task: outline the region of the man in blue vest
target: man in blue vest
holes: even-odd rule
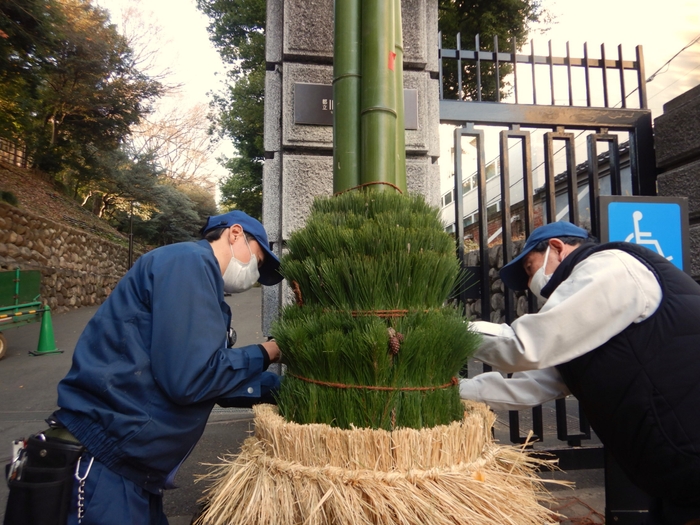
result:
[[[538,313],[521,316],[510,325],[474,321],[470,327],[484,336],[476,358],[514,376],[506,378],[496,371],[460,381],[461,398],[486,402],[495,409],[519,410],[572,394],[576,396],[597,435],[632,481],[652,497],[648,523],[656,525],[686,525],[700,518],[700,285],[661,256],[643,247],[627,243],[596,244],[585,230],[566,222],[556,222],[533,230],[520,255],[500,270],[501,281],[511,290],[531,290],[544,304]]]
[[[245,406],[269,397],[280,385],[280,377],[266,370],[270,363],[278,361],[281,354],[275,341],[233,348],[229,339],[231,312],[223,294],[242,292],[256,284],[273,285],[281,282],[278,259],[271,250],[263,224],[242,212],[235,211],[207,219],[200,242],[185,242],[158,248],[141,256],[89,322],[76,345],[71,369],[58,386],[58,409],[49,420],[51,426],[41,437],[82,444],[86,449],[78,466],[66,525],[168,525],[162,510],[162,490],[174,487],[175,474],[201,437],[214,404]],[[11,493],[5,523],[28,524],[31,509],[14,507]]]

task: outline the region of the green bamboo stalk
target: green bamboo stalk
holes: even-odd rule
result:
[[[361,48],[361,0],[335,0],[334,77],[333,86],[334,148],[333,179],[334,183],[333,190],[336,193],[358,186],[360,182],[360,116]]]
[[[395,167],[396,171],[395,180],[397,185],[405,194],[407,190],[406,173],[405,138],[405,128],[403,74],[403,60],[404,52],[403,48],[402,27],[401,0],[394,0],[395,6],[395,51],[396,55],[395,64],[395,75],[396,105],[397,112],[396,135],[396,158]]]
[[[380,182],[396,183],[395,171],[396,129],[397,120],[395,82],[394,36],[395,18],[393,1],[385,0],[364,0],[362,7],[362,78],[361,101],[361,166],[360,179],[361,183]],[[380,191],[387,186],[376,186]]]

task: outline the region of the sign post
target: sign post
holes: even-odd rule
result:
[[[686,273],[690,270],[688,243],[689,239],[688,205],[686,197],[602,196],[599,199],[601,242],[624,241],[642,245],[664,257]]]

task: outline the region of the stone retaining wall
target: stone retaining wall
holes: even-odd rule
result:
[[[489,246],[489,271],[491,316],[487,319],[481,319],[481,300],[467,300],[466,313],[469,319],[490,321],[494,323],[505,323],[505,288],[498,273],[503,266],[503,249],[502,245]],[[518,318],[528,312],[527,292],[515,292],[515,313]],[[465,253],[466,266],[480,266],[480,254],[479,249]],[[511,260],[522,251],[523,241],[513,241],[513,253]]]
[[[18,267],[24,270],[39,270],[41,274],[41,300],[55,312],[61,312],[76,307],[101,304],[127,270],[128,258],[128,247],[70,227],[56,223],[46,218],[0,202],[0,271],[13,270]]]

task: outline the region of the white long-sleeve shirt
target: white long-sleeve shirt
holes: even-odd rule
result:
[[[661,288],[652,271],[635,257],[623,251],[613,249],[596,253],[577,264],[568,278],[559,285],[538,313],[525,315],[515,320],[510,326],[480,321],[470,323],[470,329],[482,334],[483,340],[474,357],[503,372],[514,372],[513,378],[504,378],[500,372],[485,373],[460,382],[460,394],[462,398],[485,402],[495,409],[518,410],[538,405],[570,394],[555,366],[572,360],[600,346],[632,324],[643,321],[655,312],[663,298]]]

